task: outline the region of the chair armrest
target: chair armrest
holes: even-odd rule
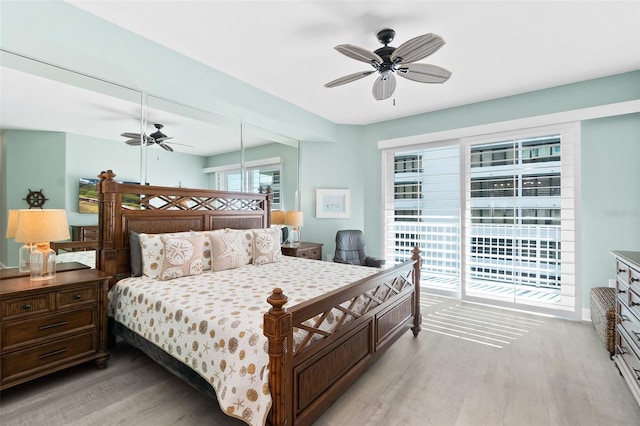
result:
[[[366,266],[373,267],[381,268],[385,265],[385,261],[386,260],[367,256],[365,260],[365,262]]]

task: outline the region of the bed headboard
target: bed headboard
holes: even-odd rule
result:
[[[160,233],[190,231],[202,231],[229,228],[240,229],[265,228],[270,226],[270,215],[272,196],[270,189],[265,193],[250,193],[126,184],[116,182],[112,170],[100,173],[97,187],[99,206],[99,241],[96,256],[97,269],[102,270],[112,276],[112,283],[130,274],[129,231],[141,233]],[[139,209],[130,207],[132,204],[139,205]]]

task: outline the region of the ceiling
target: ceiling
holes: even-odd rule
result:
[[[315,1],[159,1],[139,0],[117,1],[72,1],[68,3],[221,71],[310,112],[337,123],[363,125],[640,69],[640,1],[531,1]],[[18,128],[38,125],[43,130],[69,131],[97,136],[96,128],[116,139],[122,131],[137,132],[138,121],[108,120],[107,111],[131,111],[135,117],[135,105],[115,99],[100,100],[101,108],[96,108],[95,93],[79,89],[39,101],[43,119],[34,124],[33,106],[19,107],[26,89],[35,94],[34,85],[55,83],[2,67],[2,112],[0,126]],[[375,75],[332,89],[323,87],[324,83],[344,75],[373,69],[368,65],[354,60],[332,49],[339,44],[353,44],[372,51],[382,46],[376,39],[375,33],[386,26],[397,31],[393,47],[413,37],[430,32],[443,36],[446,43],[440,50],[419,62],[442,66],[453,73],[445,84],[425,84],[399,78],[394,96],[384,101],[375,101],[371,93]],[[179,132],[182,117],[163,113],[156,118],[165,124],[164,133],[176,137],[175,142],[189,144],[193,147],[175,146],[176,150],[202,155],[215,154],[201,137]],[[204,135],[205,130],[189,123],[185,127]],[[227,137],[237,143],[237,130],[232,130]],[[44,113],[47,105],[55,105],[54,112]],[[70,90],[68,85],[51,90]],[[87,128],[74,130],[80,123]]]

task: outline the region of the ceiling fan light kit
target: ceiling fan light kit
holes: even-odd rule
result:
[[[388,98],[395,92],[396,84],[395,73],[409,80],[424,83],[443,83],[451,76],[451,72],[441,67],[428,64],[419,64],[413,62],[423,59],[439,50],[445,43],[443,38],[435,34],[429,33],[416,37],[405,42],[396,48],[389,45],[395,36],[395,31],[387,28],[379,31],[377,35],[378,41],[385,46],[373,51],[349,44],[337,45],[335,49],[346,56],[371,65],[375,70],[355,73],[338,78],[324,85],[329,88],[336,87],[365,77],[377,71],[380,75],[373,84],[372,94],[376,100],[383,100]]]

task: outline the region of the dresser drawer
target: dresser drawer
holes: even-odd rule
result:
[[[67,308],[80,305],[81,304],[92,303],[96,303],[98,291],[96,285],[89,286],[57,292],[56,296],[57,300],[57,308]]]
[[[96,340],[95,333],[88,333],[64,339],[63,339],[33,348],[15,352],[2,356],[1,360],[2,364],[2,385],[19,379],[24,376],[28,376],[36,374],[41,370],[55,368],[55,364],[64,364],[75,359],[80,360],[95,353],[96,351]]]
[[[7,320],[16,317],[22,317],[26,315],[32,315],[49,312],[55,310],[55,308],[52,297],[52,294],[49,293],[27,297],[18,298],[0,302],[0,315],[2,320]]]
[[[637,355],[633,351],[630,345],[626,340],[625,336],[622,335],[620,339],[620,344],[616,348],[617,360],[620,368],[625,369],[627,373],[634,381],[636,387],[640,386],[640,361]]]
[[[321,260],[322,253],[321,255],[322,248],[317,248],[313,247],[315,248],[302,249],[298,250],[298,252],[297,257],[310,259],[317,260]]]
[[[625,263],[621,261],[618,259],[616,262],[616,278],[618,282],[622,282],[628,286],[629,285],[628,280],[629,271],[630,267]]]
[[[640,271],[634,268],[630,268],[629,273],[629,279],[628,284],[640,294]]]
[[[629,299],[628,304],[630,311],[638,317],[640,318],[640,294],[636,291],[640,291],[640,289],[636,288],[635,291],[632,287],[629,292]]]
[[[13,346],[49,337],[57,334],[85,329],[88,331],[95,328],[95,317],[93,308],[88,308],[67,313],[61,313],[24,321],[3,324],[1,332],[2,340],[2,351],[5,352],[13,349]]]

